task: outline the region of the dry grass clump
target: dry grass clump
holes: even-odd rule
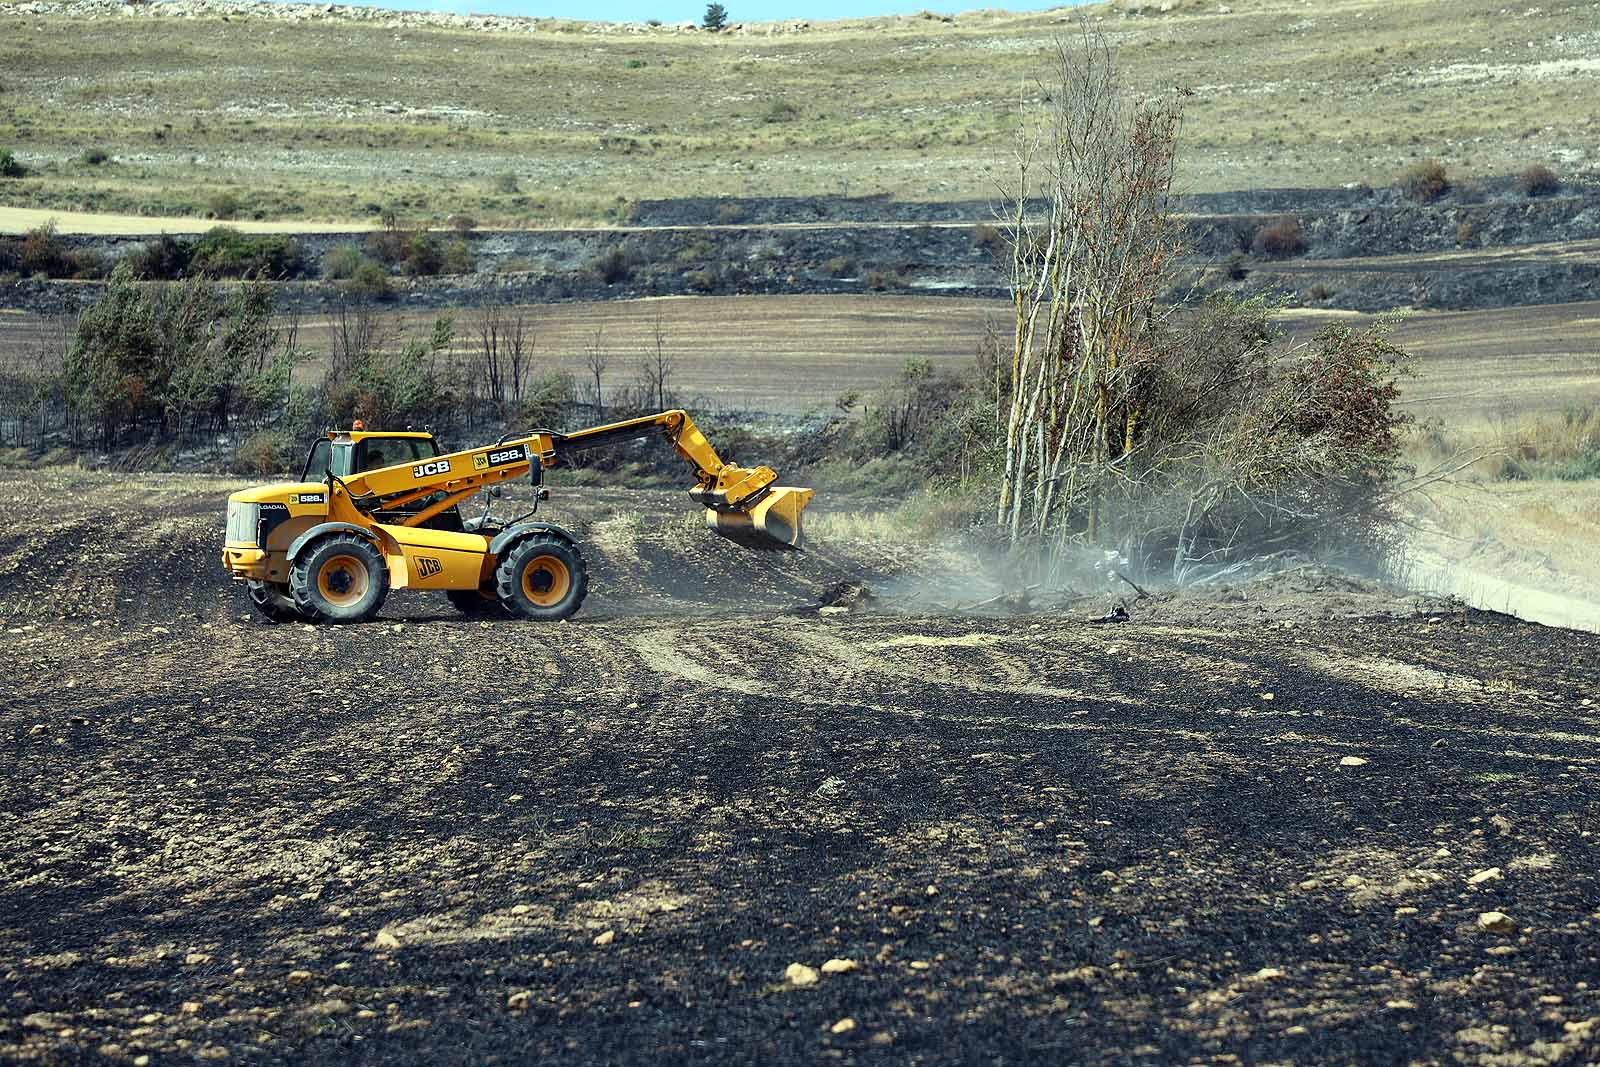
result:
[[[1450,191],[1451,183],[1444,165],[1438,159],[1428,158],[1412,165],[1403,170],[1397,178],[1397,185],[1408,197],[1421,204],[1433,203]]]
[[[1501,417],[1448,425],[1437,422],[1418,425],[1407,442],[1406,457],[1411,465],[1422,470],[1465,465],[1463,473],[1485,480],[1539,480],[1580,481],[1600,479],[1600,404],[1582,404],[1558,413]]]

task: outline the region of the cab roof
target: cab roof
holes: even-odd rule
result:
[[[422,439],[433,440],[433,435],[428,431],[380,431],[358,430],[327,430],[327,436],[329,440],[341,443],[351,443],[371,439]]]

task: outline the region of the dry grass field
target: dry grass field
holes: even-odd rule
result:
[[[293,22],[253,16],[127,17],[29,16],[11,0],[0,3],[0,147],[14,150],[31,175],[0,181],[0,205],[153,215],[366,220],[388,205],[424,222],[459,213],[504,226],[621,221],[631,200],[665,196],[885,194],[907,199],[989,198],[1007,165],[1021,96],[1072,13],[877,18],[785,28],[754,25],[723,35],[542,20],[505,33],[324,16]],[[1133,83],[1152,92],[1191,87],[1182,185],[1194,191],[1390,180],[1403,164],[1436,155],[1457,175],[1513,173],[1538,162],[1571,177],[1592,169],[1600,110],[1600,64],[1592,3],[1564,0],[1507,8],[1497,0],[1349,0],[1311,5],[1297,0],[1180,1],[1091,5],[1084,10],[1112,39]]]

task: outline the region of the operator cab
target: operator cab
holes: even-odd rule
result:
[[[440,454],[437,444],[430,434],[413,432],[395,433],[378,433],[358,429],[350,431],[332,431],[315,442],[308,455],[302,475],[302,482],[325,481],[329,471],[341,478],[383,467],[422,462]]]
[[[432,434],[424,432],[375,432],[366,430],[358,420],[351,431],[330,430],[312,445],[302,473],[302,482],[324,482],[330,472],[340,479],[385,467],[420,463],[441,454]],[[425,528],[460,531],[464,528],[459,508],[453,507],[434,516],[421,525]],[[378,511],[380,518],[389,519],[419,510],[444,495],[440,492],[392,512]]]

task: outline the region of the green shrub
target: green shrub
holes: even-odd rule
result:
[[[208,217],[221,220],[231,220],[237,217],[242,209],[242,204],[237,194],[231,191],[222,191],[212,195],[208,201],[206,210]]]
[[[1258,230],[1252,242],[1252,252],[1276,259],[1300,255],[1307,249],[1303,233],[1296,217],[1284,216],[1275,222]]]
[[[324,255],[321,265],[322,278],[329,280],[346,280],[352,278],[363,264],[372,262],[362,249],[351,243],[346,243],[332,248]]]
[[[478,224],[476,219],[470,216],[462,214],[456,214],[448,217],[447,222],[456,232],[464,235],[476,229]]]
[[[514,194],[519,192],[519,184],[515,173],[506,172],[496,176],[494,180],[494,188],[496,192],[503,194]]]
[[[8,149],[0,149],[0,177],[11,178],[19,178],[25,176],[27,172],[26,168],[16,159],[13,152]]]
[[[777,100],[768,105],[762,116],[762,121],[769,124],[787,123],[799,117],[800,111],[797,106],[786,100]]]
[[[93,166],[98,166],[108,161],[109,157],[109,153],[103,148],[95,147],[85,151],[82,156],[82,160],[86,165]]]
[[[461,238],[456,238],[446,243],[442,251],[440,269],[443,274],[457,275],[474,273],[476,267],[475,258],[467,241]]]
[[[718,31],[726,27],[727,15],[726,8],[719,2],[710,2],[706,7],[702,22],[703,28],[713,31]]]
[[[229,465],[232,473],[260,479],[264,479],[288,470],[285,443],[278,433],[263,430],[252,434],[243,440],[235,449]]]
[[[361,261],[341,287],[345,293],[358,298],[372,300],[389,300],[393,294],[389,275],[382,265],[363,256]]]
[[[405,273],[414,277],[440,274],[443,260],[442,253],[437,242],[430,234],[419,233],[411,236],[406,245],[405,257],[402,266]]]
[[[903,288],[906,284],[905,280],[897,271],[869,270],[865,277],[865,283],[868,289],[876,291]]]
[[[194,272],[217,278],[252,278],[285,279],[303,275],[306,267],[304,251],[300,243],[283,235],[245,234],[231,227],[218,226],[207,232],[194,245],[191,267]]]
[[[1429,158],[1414,164],[1402,171],[1397,180],[1397,185],[1408,197],[1421,204],[1432,203],[1446,194],[1452,188],[1445,166],[1437,159]]]
[[[164,233],[158,238],[146,242],[124,259],[134,277],[146,280],[176,280],[183,277],[189,272],[193,255],[193,246],[191,242],[178,239]]]
[[[1518,191],[1523,195],[1530,198],[1555,194],[1561,187],[1560,179],[1548,166],[1536,164],[1528,167],[1520,174],[1515,183]]]
[[[717,276],[715,272],[709,269],[702,269],[686,272],[684,276],[686,282],[693,289],[699,292],[712,292],[717,286]]]
[[[745,220],[745,211],[743,205],[732,201],[727,201],[719,205],[717,212],[718,222],[722,224],[735,224]]]

